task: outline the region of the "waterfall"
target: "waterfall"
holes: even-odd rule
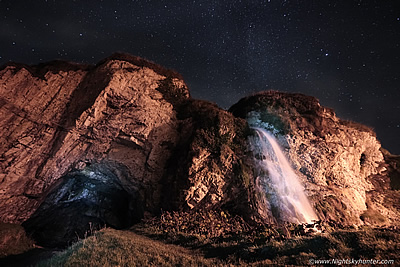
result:
[[[258,179],[259,179],[273,214],[280,221],[284,221],[296,223],[309,223],[318,218],[305,194],[304,189],[294,171],[282,151],[274,136],[264,129],[254,127],[258,137],[251,140],[252,149],[258,162]]]

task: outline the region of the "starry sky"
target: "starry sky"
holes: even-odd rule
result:
[[[12,61],[33,64],[59,59],[88,63],[95,63],[117,51],[138,55],[181,73],[189,86],[193,97],[215,102],[223,108],[228,108],[242,97],[258,91],[272,89],[290,92],[298,92],[317,97],[322,105],[334,108],[339,117],[363,123],[375,129],[384,147],[393,153],[400,154],[400,5],[397,0],[246,0],[111,0],[87,0],[83,1],[49,0],[24,1],[20,0],[0,0],[0,65]]]

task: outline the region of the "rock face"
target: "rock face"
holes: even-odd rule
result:
[[[364,126],[338,119],[332,110],[321,107],[316,99],[302,95],[273,92],[262,93],[243,99],[228,112],[209,102],[191,99],[188,89],[179,74],[142,59],[124,54],[115,54],[95,65],[83,65],[57,61],[35,66],[9,64],[0,69],[0,157],[0,221],[8,223],[21,223],[41,245],[63,246],[73,241],[77,233],[81,237],[94,226],[108,225],[117,228],[124,228],[144,217],[159,214],[162,210],[220,208],[241,216],[250,222],[262,220],[274,222],[265,206],[266,196],[258,187],[254,160],[248,145],[248,137],[253,134],[249,126],[259,126],[273,131],[285,148],[289,158],[295,167],[320,218],[348,224],[388,224],[398,222],[398,158],[382,151],[373,132]]]
[[[236,118],[230,113],[221,109],[214,104],[205,101],[191,100],[180,106],[179,111],[179,118],[182,122],[182,127],[180,144],[176,151],[170,164],[170,169],[167,173],[166,182],[170,185],[166,192],[174,192],[172,196],[176,196],[175,207],[182,206],[182,203],[191,208],[211,208],[216,206],[226,208],[230,211],[248,218],[255,216],[252,198],[254,186],[252,176],[251,162],[246,154],[247,148],[246,140],[249,130],[245,120]],[[166,193],[166,201],[171,203],[172,197]]]
[[[148,214],[158,214],[161,209],[221,205],[239,200],[226,193],[232,190],[240,191],[242,198],[249,199],[249,189],[242,190],[243,162],[240,156],[245,145],[238,136],[243,135],[247,128],[245,121],[209,103],[190,99],[189,91],[180,76],[176,73],[139,58],[123,54],[115,54],[94,66],[57,62],[35,66],[28,66],[12,64],[4,67],[0,73],[0,123],[3,130],[0,137],[0,220],[4,222],[21,223],[44,245],[62,245],[71,241],[75,232],[82,234],[89,229],[88,223],[106,224],[118,228],[124,227]],[[126,214],[125,222],[121,216],[122,212]],[[237,206],[245,206],[246,201]],[[108,183],[110,190],[105,190]],[[120,205],[122,210],[115,209]]]
[[[376,224],[390,224],[399,222],[397,209],[392,205],[399,200],[387,202],[382,188],[386,188],[399,197],[396,191],[391,190],[387,168],[379,141],[377,140],[374,132],[366,126],[337,118],[333,110],[321,106],[315,98],[299,94],[293,94],[270,91],[250,96],[241,100],[230,109],[233,114],[246,119],[251,126],[264,128],[275,134],[280,141],[281,146],[285,148],[288,156],[304,185],[307,193],[312,201],[320,219],[329,220],[346,225],[367,223]],[[382,181],[379,185],[377,181]]]
[[[125,168],[109,167],[116,175],[127,192],[132,193],[140,190],[143,198],[147,198],[150,210],[159,204],[159,189],[157,185],[164,172],[165,164],[178,137],[178,125],[173,105],[166,100],[161,90],[166,82],[173,84],[177,100],[189,98],[189,93],[183,81],[177,78],[171,73],[164,73],[153,66],[137,58],[115,55],[94,66],[83,66],[63,63],[60,67],[57,62],[50,66],[39,66],[32,68],[20,66],[7,66],[0,72],[1,122],[3,129],[1,139],[1,207],[10,207],[1,210],[0,217],[5,222],[20,222],[28,218],[37,207],[43,192],[58,179],[74,170],[85,170],[87,165],[98,163],[104,168],[108,166],[121,166]]]

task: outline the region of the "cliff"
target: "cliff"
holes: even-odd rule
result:
[[[161,143],[176,143],[177,133],[177,120],[172,104],[165,100],[162,92],[157,90],[162,82],[167,81],[166,74],[162,74],[150,66],[142,66],[135,57],[120,61],[120,55],[115,55],[96,66],[83,66],[64,63],[60,66],[56,61],[52,67],[38,66],[31,69],[20,66],[8,66],[2,70],[0,91],[2,102],[2,142],[2,206],[11,208],[2,210],[0,217],[6,222],[20,222],[28,218],[37,206],[42,193],[58,179],[72,170],[97,169],[96,163],[103,162],[104,168],[118,164],[126,165],[126,172],[132,169],[142,170],[135,172],[135,181],[148,181],[150,185],[157,183],[169,154]],[[188,98],[189,94],[184,83],[173,76],[168,76],[170,82],[176,84],[176,89],[181,91],[179,97]],[[127,191],[134,191],[136,186],[122,177],[126,174],[121,167],[119,179]],[[151,194],[158,191],[149,188],[150,193],[145,193]]]
[[[178,74],[142,59],[124,54],[115,54],[94,66],[60,62],[31,66],[9,64],[0,71],[0,124],[2,128],[0,146],[0,221],[11,223],[24,223],[25,228],[34,233],[35,238],[51,245],[57,245],[76,237],[75,231],[83,236],[90,223],[101,225],[105,223],[116,228],[124,228],[146,216],[158,214],[164,209],[189,209],[199,206],[206,207],[219,206],[232,202],[236,203],[241,199],[232,197],[231,191],[236,189],[245,201],[236,207],[247,206],[248,190],[234,173],[242,170],[243,138],[239,138],[247,128],[245,121],[234,117],[210,103],[191,99],[186,85]]]
[[[398,187],[399,183],[398,158],[383,151],[372,130],[364,126],[338,119],[332,110],[320,106],[315,98],[297,94],[265,92],[242,99],[228,112],[209,102],[192,99],[185,83],[180,75],[143,59],[124,54],[115,54],[93,66],[57,61],[35,66],[8,64],[0,70],[0,149],[0,221],[8,223],[21,223],[39,244],[51,246],[65,245],[95,226],[108,225],[118,229],[125,228],[142,219],[158,215],[166,210],[222,209],[241,216],[248,222],[276,222],[264,205],[268,200],[258,185],[253,157],[249,149],[248,138],[254,134],[249,126],[260,126],[275,133],[304,185],[307,193],[320,219],[345,225],[357,224],[392,225],[398,223]]]

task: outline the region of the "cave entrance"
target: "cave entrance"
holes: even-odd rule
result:
[[[89,166],[82,170],[76,170],[69,173],[60,179],[60,182],[51,189],[44,200],[36,211],[23,225],[27,231],[35,240],[40,245],[48,247],[65,247],[76,241],[89,235],[95,230],[105,226],[120,229],[126,228],[139,221],[143,216],[142,206],[137,195],[131,191],[128,193],[121,184],[120,180],[114,172],[108,168],[99,165],[95,166]]]

